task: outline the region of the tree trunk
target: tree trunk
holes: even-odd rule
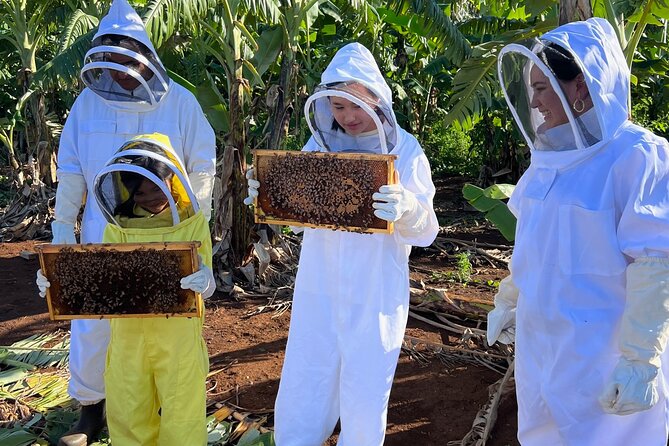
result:
[[[268,149],[276,150],[280,149],[281,142],[287,135],[290,118],[293,111],[293,105],[291,104],[290,95],[291,80],[295,72],[294,61],[294,54],[292,50],[288,49],[283,52],[281,67],[281,71],[278,89],[276,91],[276,98],[273,98],[274,103],[268,145]]]
[[[235,268],[242,266],[250,243],[250,234],[252,222],[252,218],[249,208],[243,202],[246,195],[246,183],[244,174],[246,167],[246,140],[243,102],[244,82],[239,45],[234,45],[236,55],[235,59],[236,63],[234,74],[235,78],[231,84],[229,109],[230,115],[230,131],[226,139],[226,144],[221,158],[218,163],[221,167],[218,182],[220,189],[216,188],[214,197],[215,203],[214,238],[219,240],[217,245],[220,250],[217,255],[223,263],[222,268],[225,272],[229,273]]]
[[[250,234],[252,223],[249,208],[243,201],[246,196],[246,182],[245,178],[246,162],[246,140],[243,103],[243,88],[242,66],[240,61],[230,99],[230,114],[231,118],[230,141],[235,150],[232,154],[227,154],[226,159],[232,163],[231,179],[232,221],[231,248],[231,265],[235,267],[241,266],[245,259],[250,240]]]
[[[592,6],[591,5],[590,0],[560,0],[559,5],[559,25],[561,25],[575,21],[587,20],[593,16]]]

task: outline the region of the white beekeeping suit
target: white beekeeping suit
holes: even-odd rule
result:
[[[409,295],[408,256],[412,245],[430,246],[439,229],[432,203],[434,192],[428,161],[416,139],[398,126],[393,112],[391,92],[369,51],[355,42],[340,49],[322,75],[321,83],[304,107],[313,134],[304,151],[347,151],[395,154],[400,183],[414,199],[415,206],[396,221],[394,234],[364,234],[324,229],[305,228],[295,288],[289,338],[275,409],[275,438],[278,446],[321,445],[331,433],[337,421],[341,418],[340,446],[378,446],[384,441],[388,400],[408,315]],[[327,102],[336,97],[347,99],[374,117],[375,129],[354,136],[332,127],[335,120]],[[351,84],[363,85],[365,89],[355,88]]]
[[[93,180],[106,161],[128,140],[139,134],[160,133],[167,135],[178,156],[183,159],[189,178],[205,216],[209,218],[215,166],[215,135],[195,97],[183,87],[170,80],[149,39],[141,19],[126,0],[114,0],[107,15],[101,21],[91,49],[87,54],[81,76],[87,86],[77,98],[66,121],[60,140],[57,172],[59,180],[53,229],[55,243],[74,243],[73,227],[84,196],[87,192],[82,224],[81,243],[101,242],[105,221],[93,197]],[[74,320],[72,324],[72,340],[70,354],[70,395],[86,406],[104,399],[103,375],[106,349],[109,337],[109,322],[101,320]],[[119,83],[118,78],[135,80],[136,87],[129,91]],[[127,45],[127,37],[141,45]]]
[[[630,73],[614,32],[607,21],[597,18],[563,25],[528,46],[513,44],[501,50],[498,72],[507,102],[531,149],[531,165],[520,180],[508,204],[518,220],[511,276],[488,319],[498,327],[489,338],[492,343],[503,329],[513,329],[512,312],[515,306],[516,380],[519,411],[519,439],[522,446],[569,445],[666,446],[668,431],[666,343],[669,314],[669,149],[667,141],[628,121],[628,101]],[[570,54],[583,75],[570,82],[560,78],[559,72],[568,63],[564,55]],[[555,91],[558,105],[548,105],[546,89]]]

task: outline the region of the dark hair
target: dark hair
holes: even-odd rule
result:
[[[151,60],[154,56],[152,51],[143,43],[131,37],[123,35],[113,34],[106,34],[99,37],[94,45],[116,46],[132,50],[141,54]]]
[[[335,118],[333,116],[333,121],[331,126],[331,130],[338,131],[342,130],[341,131],[345,132],[341,125],[337,122]],[[377,105],[375,108],[374,106],[374,110],[378,117],[383,120],[385,116],[381,110]]]
[[[120,174],[121,183],[125,186],[129,193],[129,198],[124,202],[117,206],[114,211],[114,215],[119,215],[127,217],[135,217],[133,210],[135,205],[134,196],[144,180],[149,178],[135,172],[121,171]],[[171,178],[174,174],[171,168],[164,163],[148,156],[130,156],[125,159],[132,161],[128,164],[141,167],[156,175],[160,179],[164,181]]]
[[[552,42],[547,44],[545,48],[538,54],[539,57],[553,73],[558,80],[565,81],[571,81],[577,77],[582,71],[571,52],[561,46]]]

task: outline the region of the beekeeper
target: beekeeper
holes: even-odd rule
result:
[[[408,257],[412,245],[429,246],[435,238],[439,227],[433,208],[434,188],[427,159],[416,139],[398,126],[392,107],[392,95],[371,53],[363,45],[352,43],[340,49],[322,75],[321,83],[305,105],[305,111],[312,134],[303,151],[358,152],[396,155],[395,165],[399,174],[399,184],[382,186],[373,196],[376,217],[394,222],[395,231],[391,234],[365,234],[325,229],[305,228],[295,288],[289,337],[275,409],[275,438],[278,446],[320,445],[329,437],[339,419],[341,423],[338,445],[343,446],[383,445],[389,396],[407,320],[409,301],[409,280]],[[261,184],[253,178],[249,182],[249,197],[257,196]]]
[[[158,444],[165,445],[206,445],[206,396],[205,381],[208,369],[208,353],[202,335],[202,319],[198,317],[173,317],[169,318],[114,318],[111,323],[111,339],[107,353],[105,374],[106,392],[106,412],[111,441],[117,446]],[[166,136],[161,134],[147,134],[133,138],[121,147],[108,161],[95,178],[93,187],[96,200],[107,223],[102,240],[106,243],[133,243],[198,241],[201,264],[199,270],[180,279],[180,287],[200,293],[207,299],[215,290],[215,282],[211,268],[212,247],[207,221],[199,207],[183,165]],[[40,292],[45,294],[50,284],[41,272]]]
[[[667,141],[628,121],[630,73],[615,33],[606,20],[595,18],[563,25],[529,45],[510,44],[501,51],[498,65],[500,81],[509,107],[531,150],[531,165],[520,180],[508,204],[518,220],[511,276],[502,282],[488,321],[488,342],[513,342],[515,329],[519,440],[523,446],[568,445],[666,446],[668,431],[666,374],[668,370],[666,347],[669,328],[669,149]]]
[[[184,88],[170,80],[151,43],[141,20],[126,0],[114,0],[108,14],[101,21],[91,48],[86,55],[81,77],[87,86],[76,99],[65,124],[60,140],[57,175],[59,181],[56,195],[55,220],[52,224],[53,243],[75,243],[74,227],[83,199],[87,196],[81,227],[81,243],[101,242],[105,221],[93,197],[93,180],[106,161],[125,141],[138,134],[158,132],[168,135],[178,156],[182,159],[204,216],[209,219],[215,164],[215,136],[194,96]],[[102,320],[73,320],[71,330],[69,394],[83,405],[78,424],[60,442],[61,446],[85,445],[104,426],[104,387],[103,378],[105,354],[109,337],[109,322]]]
[[[208,371],[208,353],[202,334],[202,317],[172,317],[168,318],[131,318],[113,319],[105,372],[107,420],[111,441],[121,446],[159,444],[165,446],[206,445],[206,393],[205,382]],[[212,249],[207,218],[201,213],[184,167],[165,134],[150,134],[134,138],[122,147],[95,178],[94,187],[95,197],[108,223],[103,238],[104,243],[127,243],[189,241],[201,241],[198,251],[202,264],[200,270],[181,279],[181,287],[201,293],[206,299],[216,290],[211,267]]]

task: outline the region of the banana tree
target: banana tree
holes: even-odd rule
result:
[[[17,142],[25,150],[25,161],[32,157],[38,160],[49,160],[38,165],[43,171],[34,174],[50,183],[55,179],[51,158],[53,152],[45,117],[43,95],[32,93],[31,88],[32,77],[37,70],[36,54],[45,41],[47,27],[41,26],[45,15],[50,9],[52,1],[3,0],[0,7],[0,23],[3,29],[0,38],[10,43],[19,56],[20,66],[17,75],[17,82],[20,87],[21,98],[18,102],[19,107],[10,122],[5,123],[2,141],[8,151],[11,169],[18,186],[22,186],[24,181],[21,171],[21,160],[15,151]],[[16,129],[16,116],[26,114],[20,140],[15,141],[13,133]]]
[[[237,2],[229,1],[222,1],[217,14],[218,20],[214,22],[200,21],[204,34],[197,44],[214,57],[225,73],[228,102],[229,130],[223,141],[223,152],[219,156],[221,168],[218,174],[220,187],[215,193],[215,212],[214,235],[221,240],[223,261],[227,268],[242,265],[249,245],[252,221],[249,210],[243,203],[245,195],[244,181],[246,139],[244,106],[250,93],[249,82],[244,75],[244,67],[254,72],[254,68],[243,56],[243,45],[248,44],[254,51],[257,47],[257,43],[244,24],[245,8]]]

